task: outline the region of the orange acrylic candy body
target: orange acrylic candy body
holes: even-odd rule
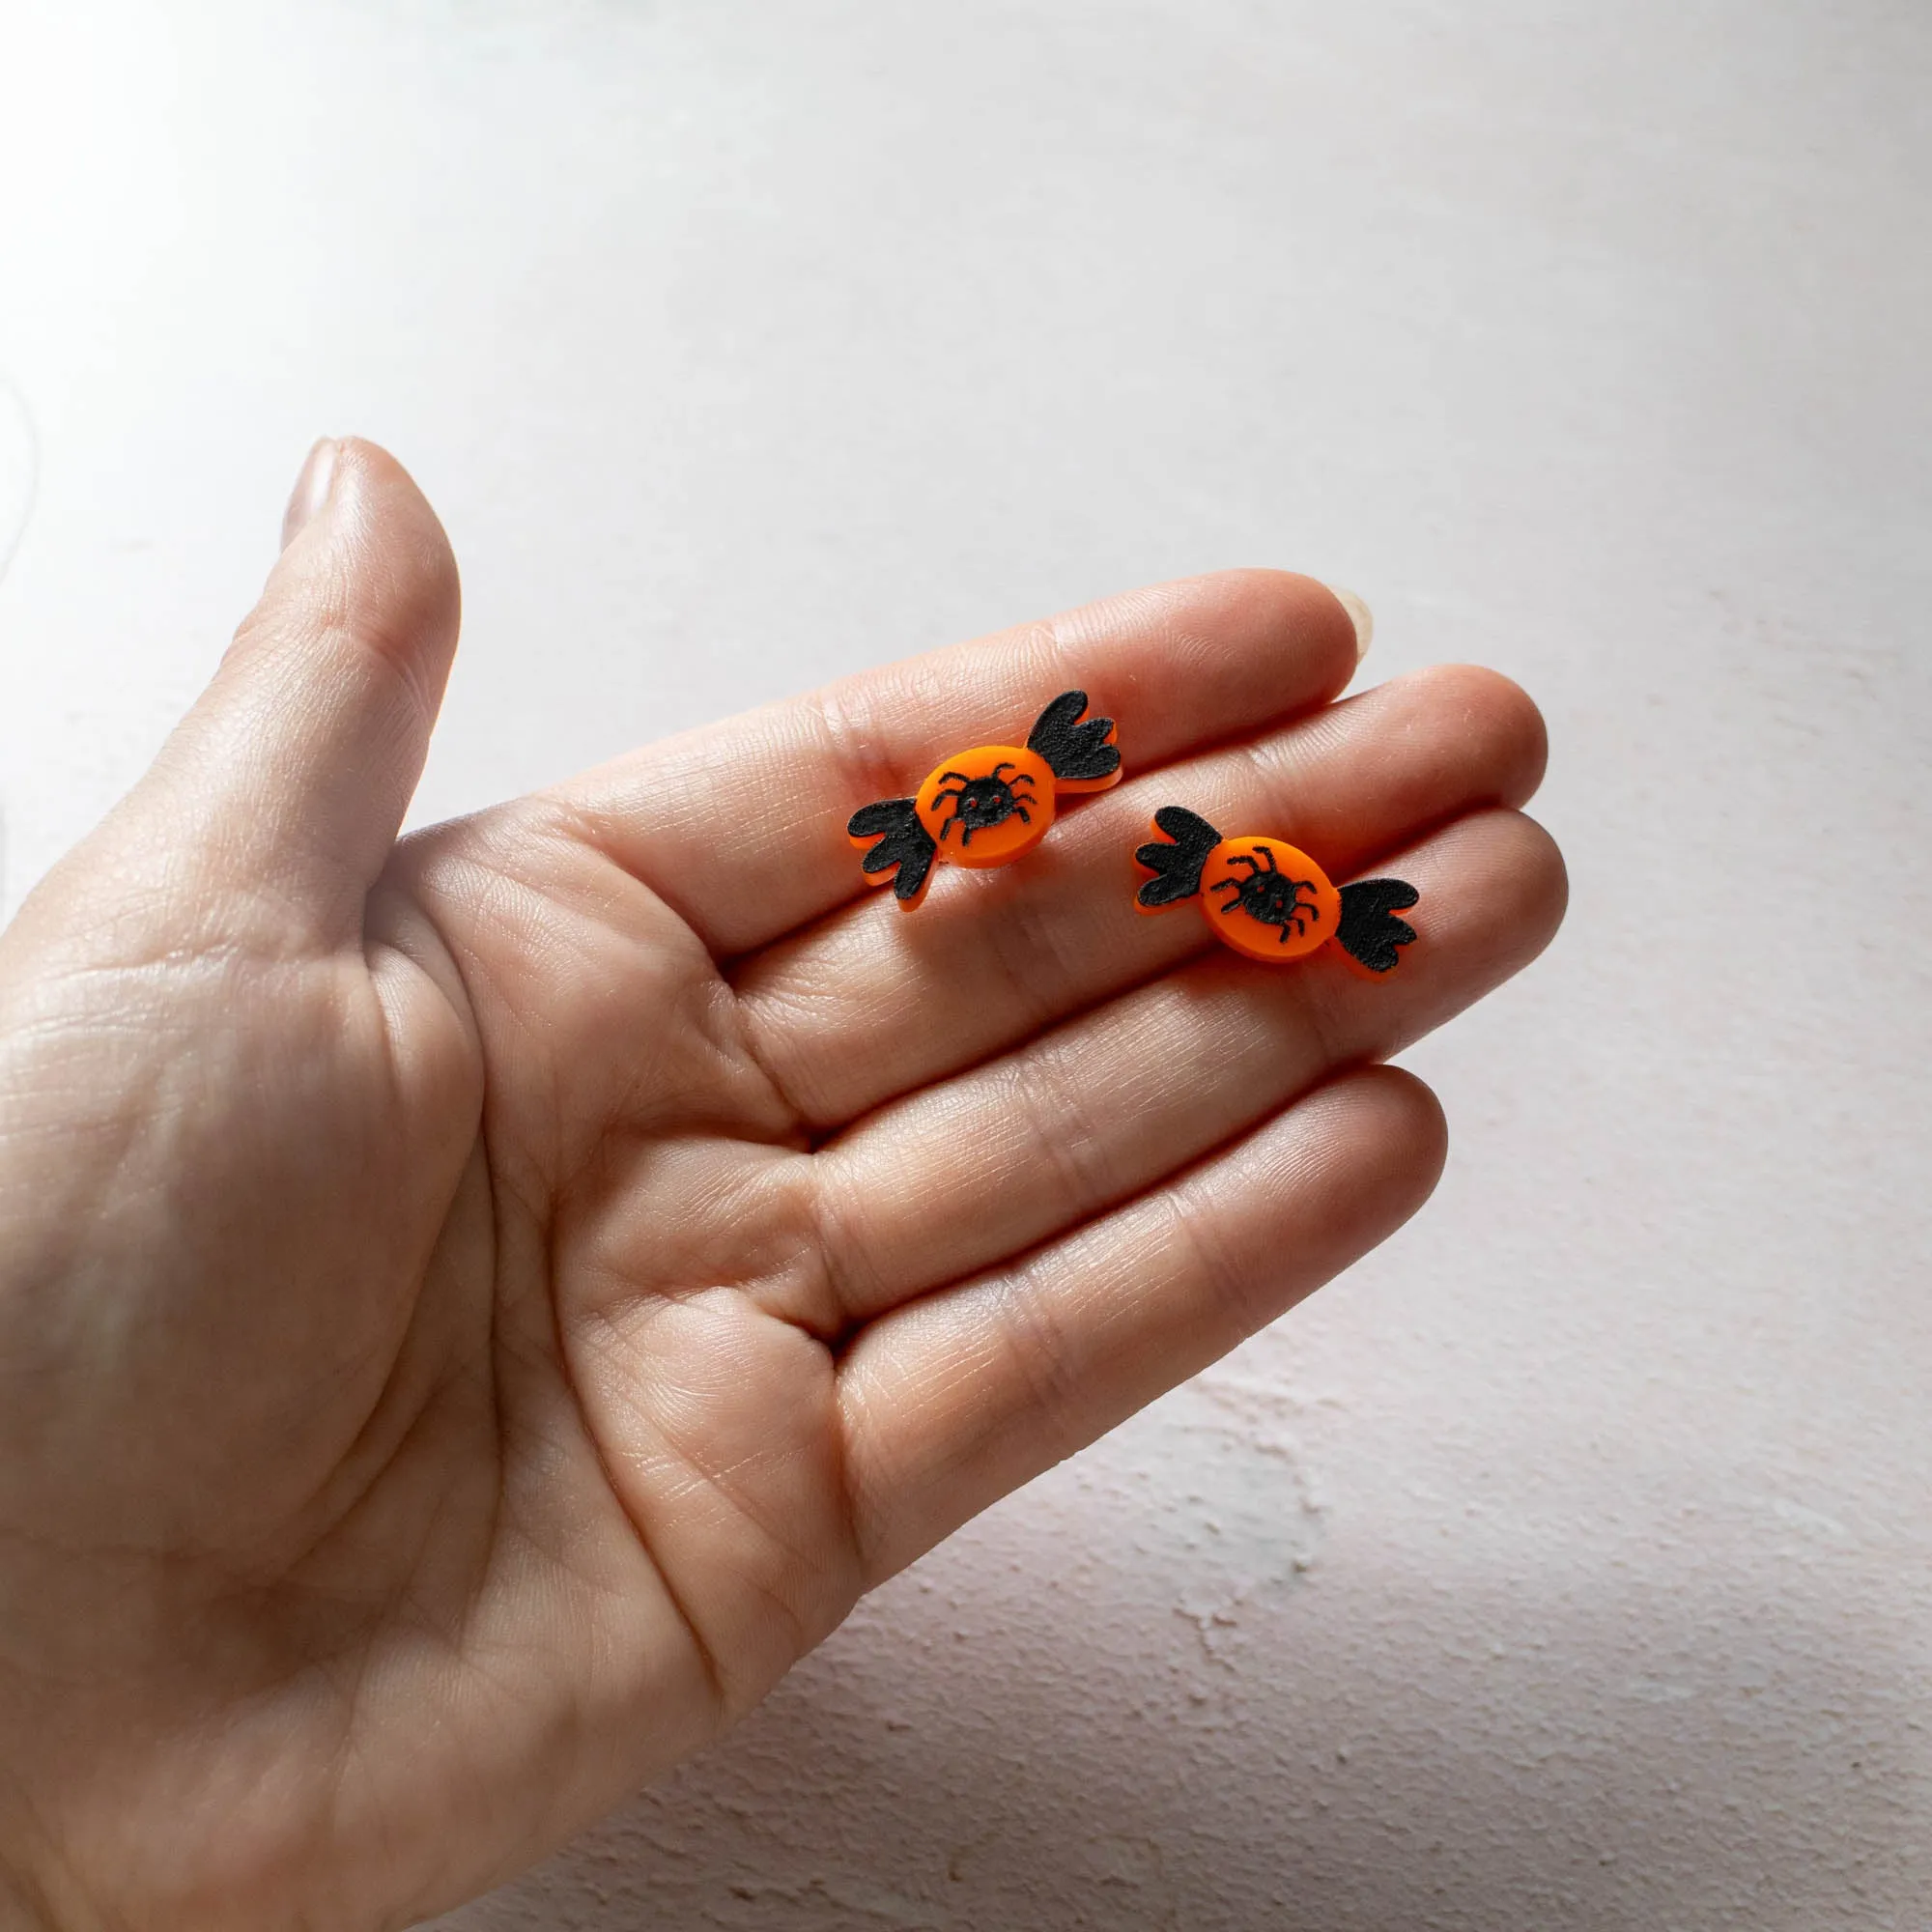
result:
[[[937,848],[937,855],[964,867],[999,867],[1020,857],[1043,837],[1054,818],[1054,778],[1044,759],[1028,749],[995,745],[977,748],[948,760],[926,777],[915,796],[916,813]]]
[[[863,869],[877,884],[891,883],[901,909],[911,911],[922,902],[938,860],[972,868],[995,867],[1017,860],[1042,838],[1055,819],[1056,794],[1104,789],[1120,781],[1121,761],[1110,718],[1082,719],[1089,700],[1083,691],[1062,693],[1039,714],[1024,748],[993,743],[953,754],[933,768],[913,797],[881,801],[851,814],[846,833],[852,843],[867,852]]]
[[[1255,834],[1224,838],[1207,820],[1183,807],[1165,807],[1154,817],[1155,840],[1137,849],[1136,861],[1153,874],[1136,893],[1137,908],[1152,914],[1198,895],[1211,931],[1232,949],[1264,963],[1286,963],[1332,945],[1354,970],[1372,979],[1391,972],[1416,931],[1394,914],[1414,905],[1420,896],[1413,887],[1394,878],[1360,881],[1338,891],[1315,860],[1286,841]]]
[[[1318,865],[1299,849],[1275,838],[1245,836],[1217,843],[1203,867],[1201,894],[1209,923],[1226,944],[1250,956],[1270,962],[1300,957],[1328,942],[1338,930],[1341,914],[1340,894]]]

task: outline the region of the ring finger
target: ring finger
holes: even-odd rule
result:
[[[1552,841],[1530,819],[1503,810],[1464,818],[1399,858],[1402,874],[1419,886],[1432,914],[1391,981],[1372,984],[1330,959],[1282,973],[1213,953],[1136,989],[1001,1058],[886,1108],[807,1159],[833,1271],[833,1310],[795,1311],[836,1333],[926,1291],[996,1264],[1130,1198],[1287,1105],[1347,1065],[1394,1055],[1519,971],[1546,945],[1562,915],[1565,874]]]

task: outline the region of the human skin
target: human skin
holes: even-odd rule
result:
[[[875,1586],[973,1516],[1218,1356],[1378,1242],[1423,1203],[1444,1158],[1441,1114],[1417,1080],[1378,1064],[1527,963],[1561,918],[1564,873],[1550,839],[1519,812],[1544,767],[1542,722],[1516,686],[1468,667],[1423,671],[1335,704],[1358,656],[1345,608],[1312,579],[1250,570],[1171,583],[879,670],[635,753],[554,789],[397,840],[456,643],[458,576],[438,520],[392,458],[355,440],[319,445],[291,503],[283,554],[208,689],[128,799],[37,888],[0,941],[0,1923],[72,1929],[402,1926],[496,1884],[723,1732]],[[1077,685],[1119,721],[1125,782],[1067,807],[1043,845],[1007,871],[945,874],[916,915],[864,886],[845,817]],[[1315,851],[1337,880],[1386,868],[1419,886],[1418,939],[1383,984],[1321,956],[1277,971],[1230,956],[1192,911],[1139,917],[1130,852],[1171,801]]]

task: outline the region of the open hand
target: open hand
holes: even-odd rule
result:
[[[396,841],[456,643],[458,581],[437,519],[389,457],[355,440],[323,447],[298,492],[286,551],[211,686],[137,789],[33,895],[0,943],[0,1915],[73,1927],[358,1928],[405,1924],[504,1878],[742,1715],[871,1587],[972,1516],[1223,1352],[1380,1240],[1426,1197],[1442,1160],[1443,1123],[1425,1088],[1378,1063],[1526,963],[1561,917],[1563,872],[1549,839],[1517,812],[1542,772],[1542,724],[1517,688],[1479,669],[1436,669],[1332,704],[1357,661],[1349,615],[1312,580],[1249,571],[1173,583],[884,669],[646,750],[553,790]],[[1118,720],[1127,781],[1068,810],[1040,849],[1009,871],[945,874],[914,916],[863,886],[845,817],[1077,685]],[[1341,880],[1384,865],[1420,888],[1419,937],[1387,983],[1366,984],[1331,956],[1277,971],[1233,958],[1195,916],[1139,917],[1130,852],[1167,801],[1293,839]]]

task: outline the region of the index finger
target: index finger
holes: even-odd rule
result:
[[[1337,595],[1315,579],[1270,570],[1235,570],[1132,591],[1055,617],[880,668],[639,751],[569,781],[553,792],[599,847],[682,915],[720,957],[750,952],[869,891],[845,834],[846,818],[866,803],[908,794],[937,762],[961,747],[1024,734],[1041,705],[1070,687],[1089,692],[1092,712],[1114,717],[1124,769],[1131,774],[1324,704],[1345,687],[1359,657],[1354,621]]]

